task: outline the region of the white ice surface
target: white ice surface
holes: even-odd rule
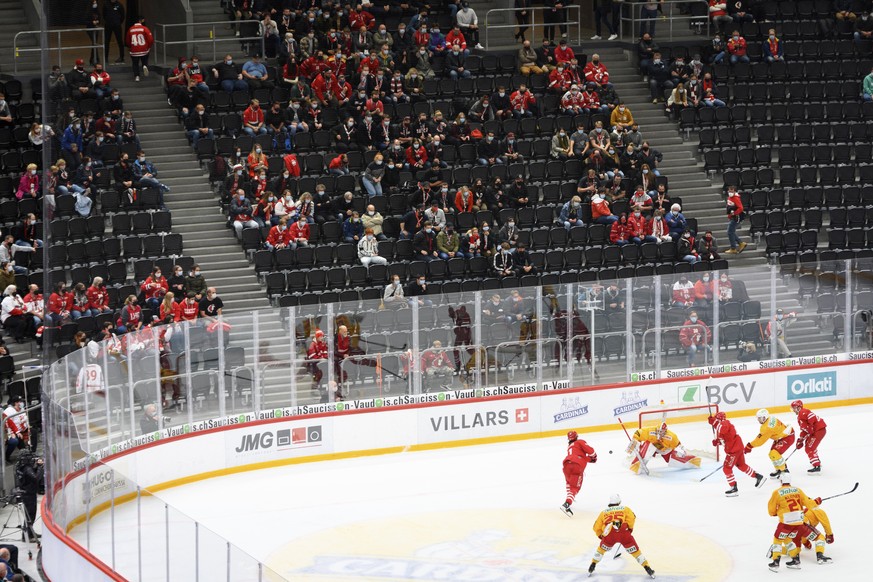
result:
[[[591,529],[593,519],[614,492],[638,515],[634,534],[660,580],[732,580],[748,582],[778,577],[799,580],[871,580],[870,521],[873,516],[873,466],[869,461],[869,425],[873,417],[873,406],[822,409],[829,431],[819,450],[824,471],[819,477],[805,474],[810,465],[802,449],[788,462],[796,484],[812,497],[841,493],[860,481],[858,492],[823,503],[834,527],[835,543],[825,549],[835,562],[827,566],[816,565],[813,553],[804,549],[802,569],[770,573],[766,556],[777,520],[767,515],[767,500],[778,482],[771,480],[757,491],[751,478],[737,472],[740,497],[725,498],[727,486],[721,470],[702,483],[698,480],[717,466],[707,458],[700,469],[668,469],[660,459],[650,460],[651,476],[637,476],[628,471],[624,450],[628,440],[621,431],[581,434],[598,451],[599,461],[589,467],[571,519],[557,510],[565,496],[561,468],[566,439],[561,437],[287,466],[216,478],[168,490],[142,500],[140,536],[137,532],[137,503],[119,505],[114,514],[116,543],[125,540],[126,548],[116,547],[116,568],[136,580],[137,538],[141,536],[146,564],[143,579],[166,579],[166,531],[170,531],[170,580],[194,581],[194,528],[180,513],[200,522],[200,580],[226,580],[228,550],[215,535],[231,541],[231,580],[258,580],[257,570],[242,552],[264,563],[287,580],[331,580],[564,581],[583,580],[597,540]],[[594,580],[643,580],[642,567],[624,556],[602,562]],[[90,523],[90,548],[110,563],[110,512],[103,512]],[[707,424],[678,424],[672,428],[689,447],[712,438]],[[766,474],[773,470],[764,447],[746,456],[751,467]],[[757,434],[757,420],[748,417],[733,420],[746,442]],[[85,527],[78,527],[72,535],[85,542]],[[782,413],[783,421],[794,422],[793,413]],[[265,572],[263,580],[278,579]]]

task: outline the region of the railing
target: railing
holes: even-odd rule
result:
[[[102,56],[101,63],[106,64],[106,57],[104,41],[104,28],[66,28],[64,29],[49,30],[45,32],[50,38],[57,37],[54,48],[49,42],[48,52],[57,52],[57,59],[56,64],[63,69],[63,52],[80,51],[86,49],[93,51],[95,49],[99,50]],[[13,67],[14,73],[18,75],[19,60],[23,53],[33,52],[40,53],[44,51],[40,44],[40,35],[44,32],[39,30],[31,31],[21,31],[15,34],[13,41]],[[62,36],[71,33],[84,33],[91,38],[92,44],[68,46],[64,45]],[[31,36],[36,37],[37,46],[33,48],[20,47],[21,38]]]
[[[644,3],[635,3],[623,2],[624,6],[630,7],[630,15],[623,11],[621,18],[622,23],[628,23],[630,30],[629,38],[634,42],[640,38],[641,23],[653,21],[654,25],[668,25],[668,41],[672,41],[674,34],[674,22],[686,22],[698,28],[697,34],[702,34],[705,25],[707,39],[710,35],[711,29],[711,22],[708,16],[708,2],[704,0],[662,0],[658,2],[666,9],[670,9],[671,15],[662,15],[653,19],[643,19],[641,15]],[[678,4],[691,5],[699,5],[703,7],[704,15],[697,16],[693,15],[681,15],[672,13],[673,6]],[[620,40],[625,40],[624,32],[627,26],[622,25],[620,35]]]
[[[529,23],[522,25],[531,29],[531,38],[541,38],[545,35],[537,36],[536,31],[538,27],[544,32],[548,26],[568,27],[568,41],[570,32],[569,27],[576,26],[576,46],[580,45],[582,41],[581,22],[581,5],[569,5],[564,7],[567,12],[567,21],[555,22],[545,22],[543,17],[548,7],[534,6],[526,8],[501,8],[491,9],[486,12],[484,19],[484,44],[485,50],[489,50],[489,31],[501,29],[510,29],[517,28],[519,24],[491,24],[493,14],[502,13],[513,14],[526,11],[529,17]],[[575,20],[571,17],[569,11],[574,11],[576,15]],[[541,17],[539,23],[535,17],[539,13]]]
[[[811,290],[802,279],[783,278],[779,265],[519,288],[514,285],[486,291],[431,294],[428,302],[411,301],[407,309],[384,309],[379,300],[303,306],[223,316],[219,327],[211,333],[199,321],[128,334],[119,352],[83,349],[62,358],[48,369],[44,381],[46,462],[50,484],[45,501],[54,524],[87,542],[100,560],[110,564],[117,549],[126,562],[117,566],[127,577],[135,579],[146,558],[131,558],[131,548],[117,534],[115,544],[87,539],[91,514],[82,515],[84,504],[72,501],[82,486],[67,491],[66,479],[81,470],[97,472],[99,478],[107,477],[113,486],[96,490],[89,507],[105,507],[111,490],[143,505],[142,557],[156,551],[161,568],[166,557],[153,540],[165,541],[164,528],[176,518],[186,524],[188,555],[223,548],[224,554],[237,555],[227,540],[216,540],[184,513],[156,500],[147,489],[153,482],[145,471],[123,476],[126,490],[115,485],[121,474],[100,477],[99,459],[116,448],[216,426],[216,419],[232,419],[233,424],[284,416],[669,377],[667,372],[686,365],[686,357],[678,343],[667,345],[669,334],[677,334],[691,309],[712,330],[712,354],[689,373],[718,373],[717,366],[742,363],[736,349],[725,350],[719,338],[735,323],[765,327],[779,308],[798,314],[786,333],[786,342],[795,358],[779,367],[810,363],[808,356],[836,357],[854,349],[869,349],[869,317],[865,321],[861,315],[873,310],[873,258],[823,263],[818,286]],[[687,310],[669,306],[672,286],[683,277],[693,282],[709,273],[713,302]],[[307,349],[318,331],[325,332],[327,358],[307,359]],[[339,358],[335,338],[341,332],[349,332],[349,357]],[[763,360],[776,348],[774,338],[758,342]],[[179,389],[181,409],[162,407],[162,400],[172,401],[172,388]],[[440,371],[428,378],[428,364],[439,360]],[[204,570],[182,579],[206,579]],[[146,407],[155,406],[155,418],[146,418]],[[831,339],[841,336],[841,345],[832,349]],[[206,548],[203,535],[216,542]],[[683,262],[674,268],[683,271],[690,268]]]
[[[229,20],[222,21],[168,24],[162,24],[158,23],[154,25],[155,37],[154,43],[156,53],[161,55],[161,64],[168,66],[172,65],[173,54],[168,62],[168,47],[183,46],[182,55],[196,54],[204,60],[210,57],[200,49],[202,45],[211,46],[211,58],[208,65],[218,62],[223,55],[234,50],[230,48],[222,48],[235,44],[241,49],[245,45],[256,43],[260,44],[259,52],[263,57],[265,53],[265,37],[261,34],[250,36],[231,36],[224,38],[218,38],[217,31],[231,25]],[[209,35],[208,39],[194,39],[193,34],[194,28],[201,32],[208,29]],[[246,23],[253,23],[257,25],[257,21],[238,21],[235,25],[240,26]],[[173,40],[177,35],[183,38]]]

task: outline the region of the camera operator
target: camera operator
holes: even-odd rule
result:
[[[20,454],[15,467],[15,479],[16,485],[21,491],[21,496],[26,515],[26,529],[28,541],[32,542],[39,541],[32,528],[36,516],[37,506],[37,496],[45,493],[45,487],[43,459],[34,455],[28,449]]]
[[[761,357],[757,350],[756,344],[752,342],[746,342],[741,344],[738,352],[737,359],[742,362],[760,361]]]
[[[24,399],[20,397],[15,397],[10,399],[8,407],[3,411],[4,422],[7,432],[6,448],[5,452],[7,463],[11,463],[11,455],[18,448],[25,448],[29,443],[32,449],[36,448],[36,433],[31,434],[27,414],[22,412],[24,408]]]

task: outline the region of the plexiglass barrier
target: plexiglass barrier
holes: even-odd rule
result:
[[[217,580],[232,574],[235,580],[283,579],[263,564],[161,499],[160,492],[149,491],[150,476],[103,466],[101,459],[126,448],[193,430],[213,419],[236,417],[241,422],[258,419],[279,408],[283,416],[345,409],[350,400],[369,401],[373,407],[432,401],[431,395],[453,390],[472,396],[649,380],[672,374],[702,374],[736,370],[737,363],[753,367],[758,360],[781,359],[780,367],[825,362],[841,353],[871,348],[872,259],[803,263],[791,272],[780,266],[712,272],[688,268],[685,272],[598,281],[594,272],[574,273],[577,282],[418,297],[387,304],[380,301],[322,304],[226,315],[218,320],[146,328],[78,350],[51,365],[45,385],[47,464],[51,483],[48,505],[56,522],[108,565],[117,564],[127,579],[146,579],[158,568],[158,579]],[[119,535],[112,521],[119,503],[137,503],[137,541]],[[88,473],[86,492],[65,492],[70,476],[82,471]],[[188,570],[170,566],[179,555]]]

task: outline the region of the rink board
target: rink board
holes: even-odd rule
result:
[[[291,418],[289,409],[269,411],[267,418],[242,422],[239,416],[221,421],[216,429],[189,426],[132,440],[93,456],[91,465],[69,477],[62,492],[63,504],[55,503],[69,529],[63,533],[47,519],[46,545],[56,550],[46,554],[46,573],[63,572],[63,580],[121,580],[81,555],[85,551],[64,534],[109,507],[136,499],[137,484],[153,493],[213,477],[291,464],[396,452],[478,444],[558,435],[572,429],[583,432],[617,429],[617,419],[632,423],[639,409],[661,403],[715,403],[729,415],[749,414],[764,406],[774,411],[785,410],[790,402],[800,397],[814,407],[849,405],[873,401],[873,362],[865,352],[837,363],[813,364],[798,368],[757,370],[575,389],[547,383],[538,393],[534,384],[452,392],[435,402],[408,404],[403,400],[345,402],[340,408]]]

